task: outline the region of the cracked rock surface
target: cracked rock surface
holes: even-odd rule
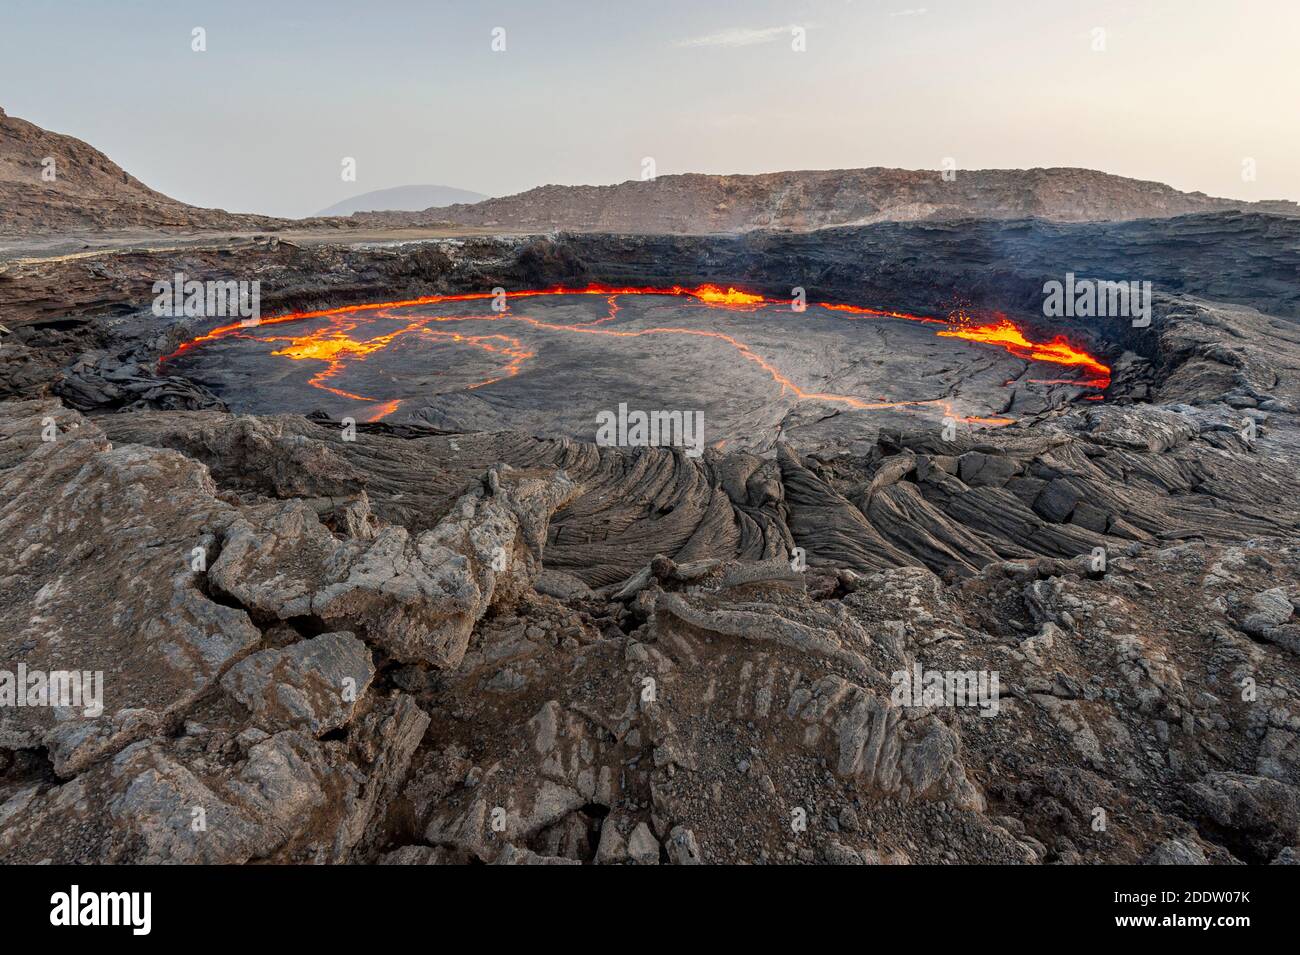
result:
[[[360,426],[353,441],[324,416],[239,416],[213,407],[82,403],[35,386],[47,362],[70,368],[81,331],[36,329],[0,354],[12,367],[0,406],[0,702],[17,671],[102,674],[102,695],[56,706],[0,704],[0,860],[8,862],[284,862],[401,864],[1016,863],[1270,864],[1291,862],[1300,848],[1300,419],[1300,338],[1286,296],[1261,272],[1243,305],[1189,293],[1168,299],[1139,354],[1121,343],[1107,400],[1061,404],[1026,415],[1017,426],[944,438],[937,430],[884,427],[841,447],[814,430],[785,436],[766,452],[713,450],[696,460],[664,448],[616,449],[510,431],[451,434],[417,423]],[[960,676],[978,699],[924,692],[922,673]]]

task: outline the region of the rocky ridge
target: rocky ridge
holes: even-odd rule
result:
[[[997,220],[1035,218],[1063,222],[1113,221],[1162,218],[1190,214],[1235,211],[1297,215],[1300,206],[1288,201],[1246,202],[1181,192],[1165,185],[1076,168],[1037,168],[1022,170],[961,170],[948,180],[939,171],[875,168],[782,172],[753,175],[673,175],[606,186],[542,186],[516,195],[410,213],[362,213],[353,217],[361,226],[410,226],[444,222],[542,232],[555,230],[612,233],[663,234],[735,233],[758,229],[805,230],[878,223],[975,218]]]
[[[511,196],[410,212],[369,212],[293,220],[194,207],[152,190],[92,146],[72,136],[52,132],[0,110],[0,236],[15,237],[139,230],[160,234],[310,230],[396,230],[431,227],[504,230],[529,233],[568,231],[656,234],[734,233],[762,229],[805,231],[836,226],[978,218],[997,220],[1032,218],[1065,222],[1115,221],[1237,211],[1295,216],[1300,208],[1290,201],[1244,202],[1179,191],[1160,183],[1135,180],[1085,169],[961,170],[949,181],[937,171],[873,168],[722,176],[685,174],[607,186],[543,186]]]
[[[27,121],[9,116],[0,108],[0,234],[11,235],[56,232],[91,232],[137,227],[184,231],[201,230],[256,230],[276,227],[285,223],[272,217],[236,214],[188,205],[149,188],[108,158],[103,152],[72,136],[51,132]]]

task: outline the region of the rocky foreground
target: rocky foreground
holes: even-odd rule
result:
[[[0,707],[0,859],[10,862],[709,863],[1292,863],[1300,846],[1300,512],[1300,331],[1262,256],[1241,305],[1183,294],[1163,298],[1142,354],[1114,348],[1115,380],[1105,401],[1043,408],[996,432],[883,429],[867,454],[777,446],[767,455],[614,449],[514,433],[448,434],[417,424],[360,426],[354,437],[324,416],[234,416],[182,381],[150,378],[144,356],[169,344],[138,336],[134,318],[54,320],[39,277],[58,278],[70,295],[110,299],[130,257],[9,276],[26,315],[0,347],[0,625],[0,669],[103,671],[102,715],[45,707]],[[979,705],[898,694],[899,673],[997,673],[999,691]],[[503,270],[575,269],[573,248],[528,251]],[[354,269],[333,282],[386,281]],[[454,277],[469,265],[420,260]]]

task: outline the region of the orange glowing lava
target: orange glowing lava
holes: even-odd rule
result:
[[[953,415],[952,405],[942,399],[910,401],[870,401],[860,397],[804,390],[773,364],[736,337],[721,332],[681,327],[659,327],[633,330],[603,327],[617,319],[620,296],[643,295],[687,296],[709,307],[748,311],[771,305],[789,306],[791,301],[709,284],[693,288],[618,287],[592,284],[582,288],[557,287],[508,293],[507,300],[560,295],[600,295],[607,298],[608,314],[588,322],[569,324],[547,322],[515,312],[509,306],[483,314],[445,315],[394,316],[392,310],[418,306],[494,299],[491,293],[436,295],[400,301],[365,304],[291,314],[265,319],[255,326],[236,324],[219,327],[186,342],[159,361],[161,365],[203,344],[227,337],[248,338],[277,345],[274,356],[322,362],[326,366],[307,379],[310,385],[347,399],[373,403],[366,420],[377,421],[396,411],[402,400],[363,396],[336,387],[330,382],[354,361],[361,361],[412,335],[482,350],[506,360],[496,374],[465,387],[473,391],[517,374],[535,353],[518,339],[503,334],[469,335],[428,327],[441,323],[512,320],[544,331],[626,338],[669,335],[714,339],[730,346],[740,357],[761,369],[785,392],[798,398],[840,404],[856,409],[940,407],[945,415]],[[809,302],[807,308],[819,307],[854,318],[866,317],[904,320],[947,326],[935,334],[997,346],[1022,359],[1082,368],[1092,377],[1070,383],[1103,390],[1110,381],[1110,368],[1060,335],[1048,342],[1033,342],[1005,316],[984,325],[853,305]],[[303,335],[258,335],[257,328],[315,319],[329,319],[327,325]],[[379,318],[407,323],[393,330],[367,339],[358,333],[367,312]],[[969,423],[997,426],[1012,423],[1014,419],[963,417]]]
[[[1100,388],[1108,387],[1110,379],[1110,368],[1086,352],[1073,345],[1063,336],[1058,336],[1046,343],[1029,341],[1017,326],[1004,316],[1000,316],[997,322],[976,326],[963,324],[949,330],[936,332],[940,337],[952,337],[1001,346],[1018,357],[1068,366],[1079,366],[1091,373],[1094,378],[1077,383]]]
[[[765,303],[766,299],[761,295],[743,292],[731,286],[724,290],[718,286],[705,284],[688,293],[704,302],[711,304],[732,305],[752,305]]]

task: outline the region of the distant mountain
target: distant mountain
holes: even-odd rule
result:
[[[416,212],[455,204],[472,205],[489,197],[480,193],[438,185],[409,185],[372,191],[341,201],[317,213],[320,217],[347,216],[357,212],[388,211],[409,211]]]
[[[1056,221],[1102,221],[1162,218],[1201,212],[1246,211],[1298,215],[1300,207],[1289,201],[1246,202],[1181,192],[1169,186],[1080,168],[1036,168],[1024,170],[958,170],[953,181],[945,181],[938,170],[906,170],[875,167],[862,169],[784,172],[756,175],[673,175],[609,186],[543,186],[516,195],[418,213],[373,214],[362,217],[369,226],[409,226],[437,222],[536,231],[560,230],[647,233],[724,233],[763,228],[801,230],[878,222],[973,218],[1000,219],[1038,218]]]
[[[10,117],[0,108],[0,234],[25,234],[59,232],[88,232],[129,228],[232,231],[283,228],[287,221],[264,216],[242,215],[188,205],[150,189],[109,159],[105,154],[75,137],[51,132],[24,120]],[[52,169],[52,178],[42,177],[46,169]]]
[[[1298,204],[1287,201],[1245,202],[1182,192],[1160,183],[1136,180],[1085,169],[958,170],[954,180],[946,182],[938,171],[874,168],[726,176],[686,174],[608,186],[544,186],[501,199],[429,184],[368,192],[331,207],[318,218],[291,220],[197,208],[150,189],[85,142],[6,115],[0,108],[0,235],[31,235],[141,229],[182,232],[311,229],[396,229],[425,226],[489,228],[523,232],[573,231],[660,234],[725,233],[761,229],[799,230],[890,221],[1033,218],[1070,222],[1164,218],[1193,213],[1240,211],[1300,216]],[[53,179],[41,176],[53,160]],[[379,207],[395,211],[360,211]]]

